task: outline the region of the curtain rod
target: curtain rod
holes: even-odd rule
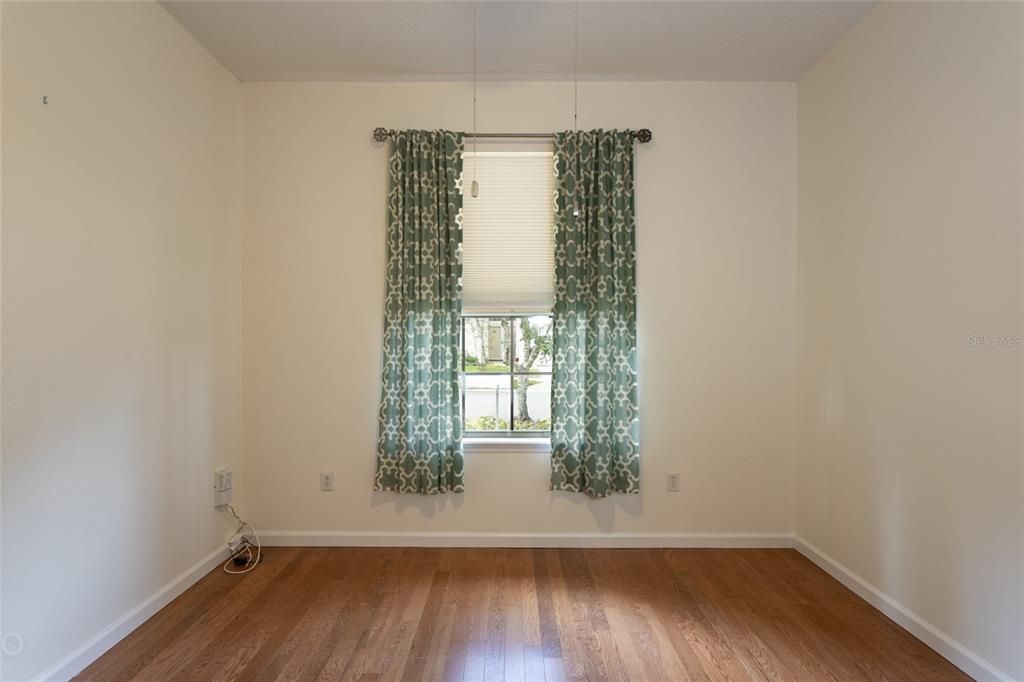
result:
[[[475,135],[470,133],[464,133],[464,137],[468,138],[515,139],[554,139],[554,133],[476,133]],[[378,127],[373,130],[373,139],[379,142],[383,142],[397,134],[397,130]],[[632,137],[641,143],[646,143],[652,141],[652,133],[650,129],[642,128],[631,132]]]

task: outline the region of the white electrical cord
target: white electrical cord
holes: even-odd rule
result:
[[[254,526],[249,522],[242,520],[230,504],[224,505],[239,523],[235,535],[241,538],[242,548],[233,551],[223,567],[225,573],[236,575],[246,573],[254,569],[259,563],[261,559],[261,542]],[[241,570],[230,570],[229,567],[233,565],[236,557],[246,556],[246,563]],[[250,530],[255,541],[255,558],[253,554],[253,543],[242,532],[247,526]],[[231,542],[228,549],[231,550]]]
[[[573,123],[573,132],[578,133],[578,103],[579,98],[578,55],[579,38],[578,21],[579,0],[574,1],[574,39],[573,44],[574,78]],[[583,176],[580,172],[579,163],[580,158],[579,149],[580,142],[578,137],[574,135],[574,161],[577,180],[574,184],[573,193],[573,206],[572,213],[574,217],[579,217],[580,211],[578,197],[580,182]]]
[[[573,106],[574,132],[578,131],[578,96],[579,88],[578,65],[578,49],[579,41],[578,18],[579,1],[575,0],[574,5],[574,38],[573,49],[574,71],[574,102]]]
[[[477,179],[477,165],[478,161],[477,148],[477,45],[477,3],[475,0],[472,7],[473,11],[473,177],[471,185],[471,197],[478,197],[479,187]]]

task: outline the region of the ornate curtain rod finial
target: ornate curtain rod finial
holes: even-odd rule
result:
[[[397,132],[394,130],[390,130],[383,127],[376,127],[373,132],[373,139],[378,142],[385,142],[389,137],[393,136]]]
[[[635,136],[637,140],[641,143],[646,143],[650,142],[652,138],[652,134],[651,129],[643,128],[636,131]]]

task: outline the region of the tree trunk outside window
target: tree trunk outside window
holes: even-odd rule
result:
[[[520,318],[520,332],[523,342],[524,357],[520,360],[517,356],[516,371],[530,371],[542,353],[550,352],[551,339],[549,335],[544,335],[532,326],[528,318]],[[515,378],[517,398],[517,407],[518,421],[528,423],[534,421],[529,413],[527,395],[529,384],[529,377],[521,376]]]

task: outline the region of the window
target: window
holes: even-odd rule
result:
[[[551,345],[552,318],[548,316],[464,316],[463,321],[463,382],[462,405],[466,436],[544,436],[550,431]]]
[[[465,192],[463,208],[463,243],[462,402],[464,431],[467,437],[545,437],[550,432],[551,346],[554,270],[553,266],[554,188],[552,153],[490,152],[465,155],[463,186],[468,188],[474,177],[480,185],[477,198]]]

